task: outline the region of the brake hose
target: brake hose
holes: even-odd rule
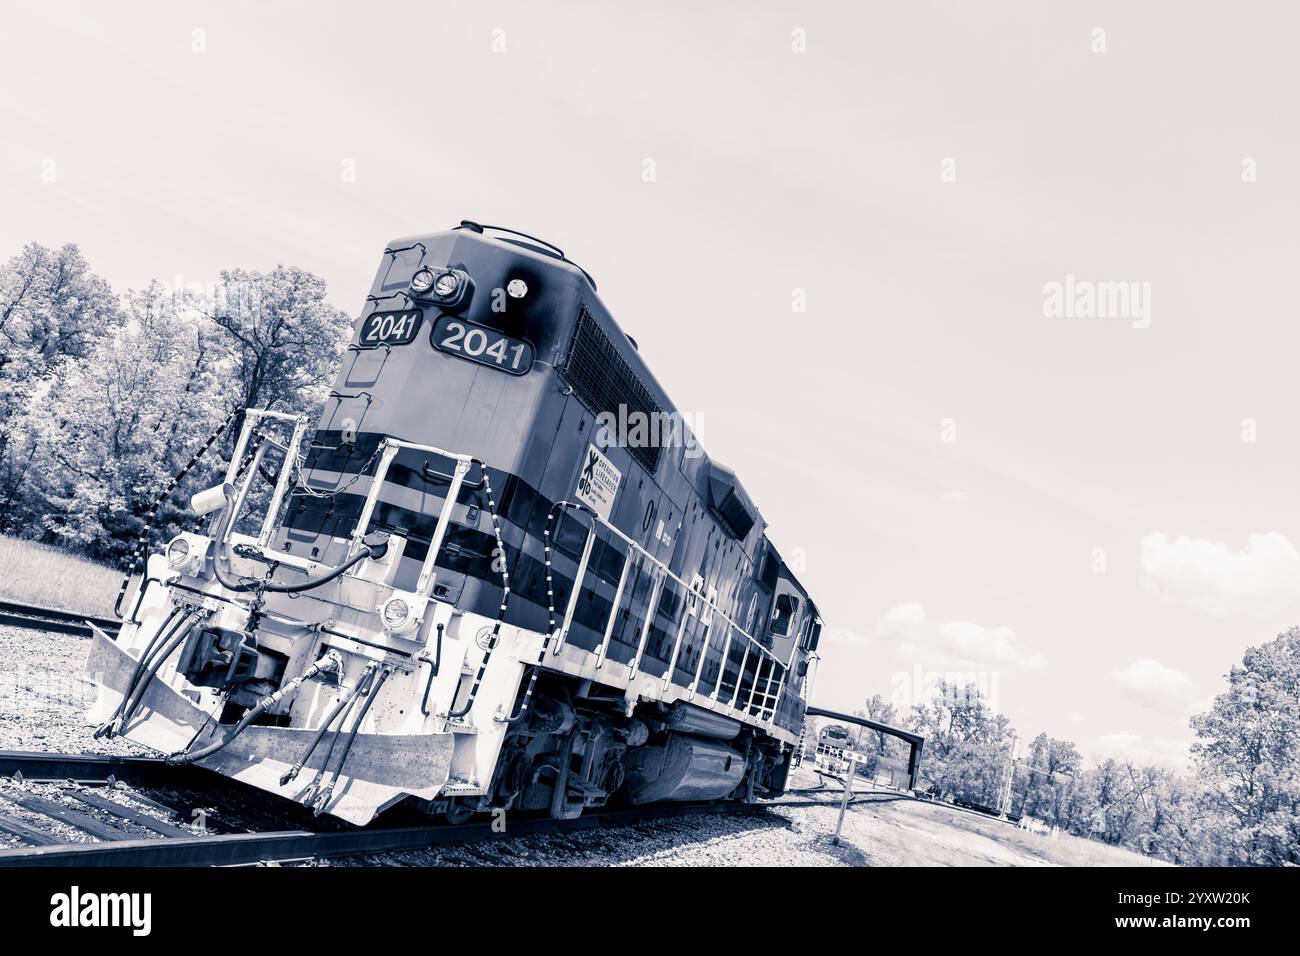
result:
[[[154,654],[147,664],[143,675],[126,702],[118,719],[115,723],[115,731],[128,721],[142,702],[145,693],[161,668],[180,644],[187,638],[197,624],[197,620],[192,616],[187,615],[183,620],[182,624]]]
[[[342,660],[337,652],[331,651],[319,659],[283,688],[260,699],[256,706],[249,710],[222,740],[213,742],[197,751],[173,753],[165,758],[166,765],[173,766],[191,764],[214,754],[225,748],[256,719],[270,708],[297,691],[302,684],[322,673],[342,673]]]
[[[333,778],[317,799],[313,801],[316,805],[315,815],[319,816],[328,807],[335,785],[340,778],[358,732],[378,694],[391,672],[390,667],[384,666],[379,672],[378,678],[374,680],[368,689],[366,698],[350,731]]]
[[[303,799],[304,805],[312,806],[319,788],[323,782],[342,731],[352,713],[358,699],[368,688],[373,681],[377,663],[372,661],[366,668],[353,691],[349,696],[339,721],[339,731],[332,736],[321,765],[306,790]]]
[[[352,690],[340,699],[321,725],[302,756],[280,779],[280,785],[285,786],[299,774],[323,738],[345,707],[349,706],[363,688],[365,681],[359,680]]]
[[[142,652],[130,679],[112,716],[93,732],[95,739],[114,736],[130,718],[161,666],[185,637],[189,634],[193,626],[192,614],[188,613],[178,616],[179,609],[175,609]]]
[[[94,739],[99,739],[105,735],[115,732],[115,725],[127,701],[133,692],[143,670],[146,658],[150,656],[164,633],[168,631],[182,610],[179,606],[173,606],[170,612],[160,625],[141,653],[135,664],[132,674],[123,691],[121,699],[112,716],[94,731]]]

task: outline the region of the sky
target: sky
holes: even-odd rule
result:
[[[209,284],[222,268],[304,267],[326,278],[332,303],[357,314],[388,239],[447,228],[465,218],[522,229],[556,243],[598,280],[601,295],[714,456],[735,468],[827,620],[813,697],[822,707],[855,708],[877,693],[907,708],[941,675],[972,678],[1028,740],[1041,731],[1076,742],[1085,754],[1180,763],[1192,738],[1186,718],[1209,704],[1234,662],[1300,619],[1297,422],[1295,265],[1300,142],[1294,12],[1226,3],[511,3],[320,3],[30,3],[6,12],[0,66],[0,257],[29,242],[74,243],[118,292],[160,281]]]

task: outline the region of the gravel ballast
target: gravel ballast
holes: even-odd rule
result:
[[[1052,865],[1060,853],[1000,822],[892,793],[875,792],[846,813],[840,843],[831,842],[840,808],[834,790],[817,795],[827,806],[750,809],[734,814],[694,814],[618,828],[594,828],[570,833],[510,838],[508,816],[504,836],[484,843],[329,860],[329,865],[458,866],[874,866],[921,865]],[[86,638],[0,625],[4,664],[0,669],[0,749],[129,755],[152,753],[123,738],[95,740],[83,716],[95,693],[95,685],[80,675],[89,644]],[[1099,863],[1150,864],[1150,859],[1082,840],[1106,856]],[[801,768],[793,776],[792,787],[816,787],[818,775]]]

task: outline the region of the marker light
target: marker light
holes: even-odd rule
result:
[[[506,287],[507,294],[512,298],[520,299],[527,295],[528,291],[528,287],[525,281],[518,278],[509,281]]]
[[[441,297],[450,297],[458,290],[460,279],[453,273],[449,272],[445,272],[438,275],[433,285],[434,292]]]
[[[207,556],[210,546],[210,540],[202,536],[183,531],[169,542],[164,550],[164,556],[170,570],[179,574],[191,577],[207,577]]]
[[[190,553],[189,543],[182,537],[176,537],[167,545],[166,555],[169,566],[175,568],[179,567],[187,561]]]
[[[397,631],[405,626],[410,618],[410,607],[406,601],[395,596],[384,603],[381,610],[381,615],[386,629]]]
[[[434,285],[435,279],[433,272],[426,268],[422,268],[413,275],[411,281],[411,289],[420,294],[426,292]]]

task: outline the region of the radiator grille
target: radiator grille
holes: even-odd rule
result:
[[[606,412],[618,419],[620,406],[625,406],[628,414],[639,413],[649,416],[648,421],[657,421],[662,410],[632,368],[624,359],[586,307],[581,311],[563,371],[564,376],[579,397],[597,414]],[[653,475],[659,462],[661,447],[657,444],[627,448],[634,458]]]

